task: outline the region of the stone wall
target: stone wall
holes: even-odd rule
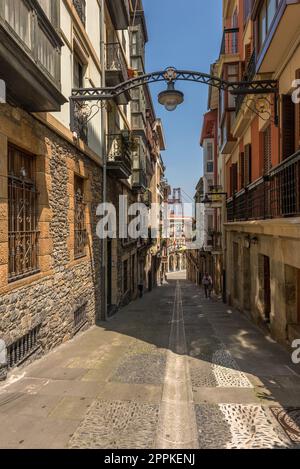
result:
[[[96,209],[102,198],[102,167],[77,148],[29,114],[6,105],[0,107],[0,134],[2,147],[0,152],[1,166],[1,212],[0,223],[2,227],[7,226],[7,167],[7,145],[11,142],[36,156],[37,164],[36,182],[39,193],[38,200],[38,218],[40,235],[39,246],[39,261],[40,273],[16,282],[8,283],[8,237],[7,228],[1,230],[1,250],[6,253],[0,260],[0,338],[4,339],[8,346],[37,326],[40,326],[38,341],[39,347],[37,354],[41,355],[65,341],[69,340],[77,331],[74,325],[74,313],[77,308],[84,307],[86,316],[83,327],[92,326],[101,315],[101,242],[96,235]],[[86,219],[87,237],[86,256],[80,259],[74,259],[74,178],[76,174],[84,178],[84,196],[86,203]]]
[[[291,342],[289,335],[289,329],[295,326],[299,327],[299,320],[297,315],[300,292],[297,280],[300,273],[300,227],[299,220],[289,219],[285,220],[276,220],[245,224],[227,225],[227,257],[226,261],[227,281],[227,296],[230,303],[242,312],[249,312],[255,323],[264,327],[268,327],[274,339],[284,344]],[[264,256],[269,257],[270,269],[270,319],[266,313],[264,273]]]

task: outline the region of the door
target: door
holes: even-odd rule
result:
[[[148,273],[148,288],[149,292],[151,292],[153,288],[152,276],[152,272],[150,270]]]
[[[109,308],[112,304],[112,240],[108,240],[107,243],[107,304]]]
[[[131,291],[133,295],[135,292],[135,274],[136,270],[135,267],[135,259],[136,259],[135,255],[132,256],[131,265]]]
[[[296,317],[297,319],[297,324],[300,325],[300,272],[297,268],[297,280],[296,278],[297,284],[297,305],[296,303],[297,311]]]
[[[270,321],[271,309],[271,296],[270,275],[270,261],[269,257],[265,256],[264,257],[264,307],[265,317],[267,321]]]

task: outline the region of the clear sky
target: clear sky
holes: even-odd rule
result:
[[[147,72],[163,70],[169,66],[173,66],[179,69],[194,70],[209,73],[210,66],[218,57],[221,45],[222,31],[221,19],[222,9],[222,0],[143,0],[147,21],[149,37],[149,42],[147,46]],[[208,87],[202,84],[186,82],[178,82],[176,87],[185,93],[185,103],[172,113],[166,111],[157,103],[157,93],[166,87],[162,83],[151,86],[157,117],[162,118],[166,137],[167,151],[162,154],[167,168],[166,176],[173,187],[182,187],[186,193],[193,197],[196,185],[202,174],[202,151],[199,145],[201,127],[203,114],[207,111]],[[185,202],[189,201],[185,196]]]

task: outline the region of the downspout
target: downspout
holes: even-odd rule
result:
[[[102,203],[107,203],[107,166],[106,143],[106,110],[105,106],[101,106],[101,137],[102,149],[103,171],[103,186]],[[105,79],[105,0],[101,0],[100,27],[100,60],[102,69],[101,78],[101,87],[104,88],[106,80]],[[103,293],[102,310],[102,319],[107,320],[107,292],[106,269],[106,240],[102,239],[102,266],[101,270],[102,276],[102,289]]]

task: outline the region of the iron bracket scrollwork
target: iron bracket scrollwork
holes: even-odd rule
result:
[[[84,121],[86,125],[89,120],[94,117],[93,113],[96,107],[100,108],[105,101],[114,100],[124,93],[141,86],[148,84],[162,82],[190,81],[208,85],[223,91],[229,91],[232,95],[240,96],[265,94],[274,94],[277,103],[278,89],[278,82],[275,80],[260,80],[252,81],[230,82],[219,77],[200,72],[194,71],[178,70],[172,67],[170,67],[165,70],[138,76],[119,84],[115,87],[101,88],[89,88],[73,89],[70,99],[71,107],[71,130],[81,136],[81,131]],[[98,103],[92,105],[88,104],[90,101]]]

